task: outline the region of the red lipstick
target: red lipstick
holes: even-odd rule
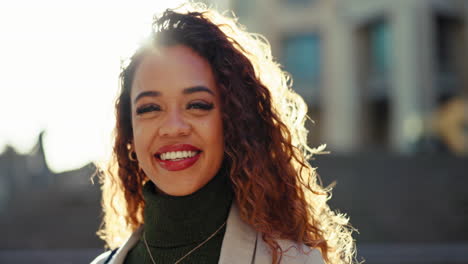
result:
[[[164,146],[159,149],[155,155],[155,157],[161,167],[169,171],[176,171],[183,170],[190,167],[198,160],[200,156],[201,150],[191,145],[187,144],[177,144],[171,145]],[[197,153],[195,156],[178,160],[161,160],[160,155],[167,152],[175,152],[178,151],[196,151]]]

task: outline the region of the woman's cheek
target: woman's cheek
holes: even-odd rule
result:
[[[137,150],[143,151],[147,149],[150,144],[150,141],[152,137],[153,131],[154,133],[155,128],[147,124],[140,122],[135,122],[134,126],[133,135]]]

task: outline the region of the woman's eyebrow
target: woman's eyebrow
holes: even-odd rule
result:
[[[135,97],[134,102],[135,105],[137,101],[143,97],[156,97],[161,96],[161,93],[157,91],[145,91],[140,93]]]
[[[213,91],[208,88],[204,86],[195,86],[193,87],[185,88],[182,93],[185,94],[190,94],[198,92],[205,92],[215,95]],[[136,96],[134,100],[134,105],[140,99],[144,97],[158,97],[162,95],[162,93],[158,91],[143,91]]]
[[[193,87],[186,88],[183,90],[183,94],[191,94],[197,92],[206,92],[212,94],[210,95],[215,95],[213,91],[208,88],[204,86],[195,86]]]

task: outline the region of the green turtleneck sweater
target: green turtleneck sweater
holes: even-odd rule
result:
[[[213,234],[226,221],[233,198],[233,192],[226,173],[220,171],[212,180],[199,190],[192,194],[179,197],[158,193],[153,182],[149,181],[143,186],[143,194],[146,204],[144,212],[144,233],[152,255],[156,263],[174,263]],[[216,235],[181,261],[181,263],[218,263],[222,242],[226,227],[224,226]],[[125,260],[125,264],[153,264],[148,253],[142,237],[128,254]]]

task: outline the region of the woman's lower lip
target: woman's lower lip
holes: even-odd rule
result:
[[[158,158],[157,159],[161,167],[169,171],[176,171],[183,170],[190,167],[199,159],[201,153],[197,153],[195,156],[176,161],[172,160],[162,160]]]

